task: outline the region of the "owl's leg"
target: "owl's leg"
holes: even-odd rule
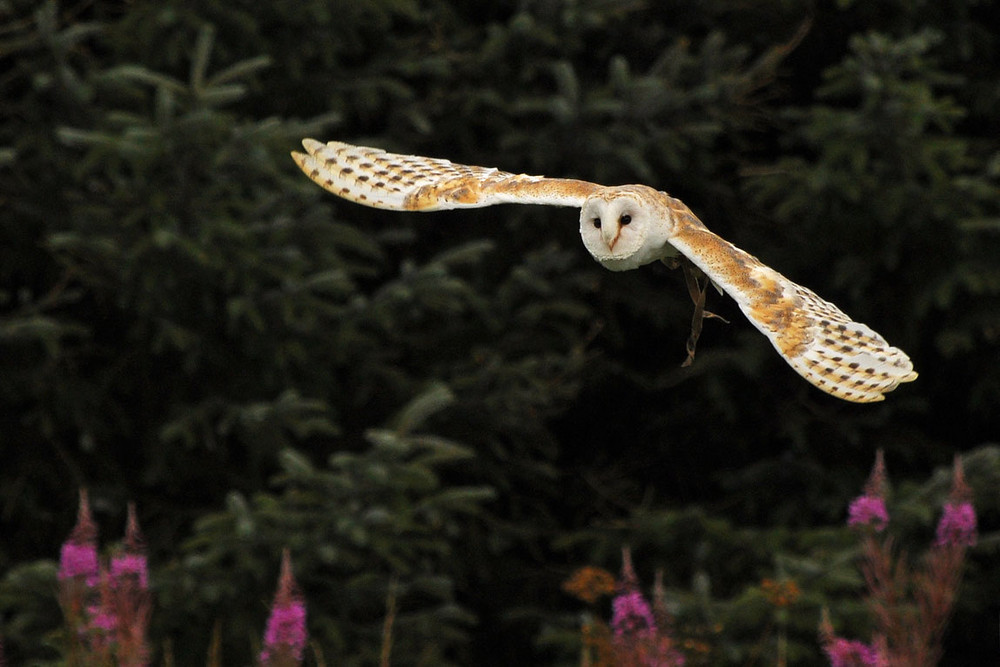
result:
[[[719,319],[728,324],[727,320],[712,312],[705,310],[706,294],[708,288],[712,283],[704,273],[685,258],[678,256],[663,261],[671,270],[681,267],[688,290],[695,307],[692,317],[691,332],[686,343],[687,358],[680,366],[687,367],[692,364],[695,356],[696,346],[702,330],[704,319],[711,318]]]

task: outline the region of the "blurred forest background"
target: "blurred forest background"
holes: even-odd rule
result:
[[[617,571],[626,544],[644,584],[660,569],[690,665],[776,664],[775,624],[782,613],[790,665],[824,665],[816,630],[824,605],[840,634],[871,640],[846,510],[883,447],[893,490],[890,508],[901,546],[916,557],[932,537],[954,455],[962,453],[982,531],[946,642],[944,665],[986,664],[998,656],[1000,453],[1000,5],[981,1],[617,0],[274,0],[0,0],[0,629],[10,664],[40,664],[57,656],[49,644],[61,618],[54,594],[56,559],[75,519],[77,488],[88,487],[105,546],[121,538],[128,500],[135,500],[149,549],[155,600],[151,636],[158,658],[169,648],[177,664],[204,664],[216,628],[225,665],[251,662],[286,545],[308,605],[310,634],[330,665],[377,665],[388,595],[396,597],[392,665],[578,665],[580,604],[559,588],[574,569],[589,564]],[[732,322],[707,321],[694,366],[681,369],[693,306],[680,275],[659,265],[617,275],[600,268],[580,244],[575,210],[516,206],[430,214],[385,213],[340,201],[305,179],[288,156],[304,138],[335,139],[521,172],[655,186],[683,199],[709,227],[867,323],[910,354],[921,377],[873,405],[852,405],[822,394],[792,372],[729,299],[710,292],[708,308]],[[760,589],[767,579],[792,579],[803,593],[790,610],[771,607]]]

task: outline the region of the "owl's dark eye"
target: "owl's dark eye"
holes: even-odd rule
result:
[[[628,225],[632,220],[631,216],[627,214],[625,214],[621,216],[619,221],[620,225]]]
[[[594,227],[600,229],[601,227],[601,222],[600,218],[593,218],[593,223]]]

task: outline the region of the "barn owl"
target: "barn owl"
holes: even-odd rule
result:
[[[505,203],[565,206],[580,208],[579,230],[585,247],[602,266],[613,271],[630,270],[658,260],[669,262],[685,258],[735,300],[741,310],[797,373],[821,390],[850,402],[883,401],[885,393],[918,377],[908,356],[866,325],[853,320],[841,310],[710,231],[681,201],[645,185],[604,186],[579,180],[513,174],[492,168],[455,164],[447,160],[389,153],[376,148],[304,139],[305,153],[292,152],[293,159],[307,176],[333,194],[357,203],[386,210],[421,211],[482,207]]]

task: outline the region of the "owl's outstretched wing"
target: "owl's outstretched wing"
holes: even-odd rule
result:
[[[826,301],[807,288],[798,285],[707,229],[681,201],[671,198],[670,204],[675,224],[675,235],[670,239],[672,244],[736,301],[742,311],[798,373],[818,388],[839,398],[854,402],[880,401],[901,383],[915,380],[917,375],[908,356],[866,325],[855,321],[834,305]]]
[[[331,141],[325,144],[306,138],[303,142],[306,153],[292,152],[292,157],[305,174],[319,185],[336,195],[357,203],[381,209],[419,211],[482,207],[504,203],[536,204],[581,207],[588,196],[601,186],[584,181],[512,174],[491,168],[456,164],[443,159],[389,153],[379,149]]]

